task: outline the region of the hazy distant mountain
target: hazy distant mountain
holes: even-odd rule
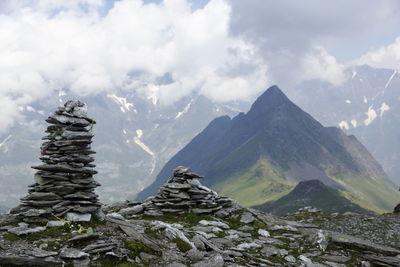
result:
[[[325,185],[320,180],[310,180],[306,181],[301,181],[290,193],[275,201],[268,202],[254,208],[277,215],[283,215],[294,212],[303,207],[311,206],[322,210],[326,212],[335,213],[343,213],[347,211],[358,213],[360,214],[371,213],[370,211],[366,210],[355,204],[341,195],[340,191]]]
[[[88,104],[89,116],[97,120],[94,130],[95,135],[93,147],[96,152],[96,162],[99,173],[95,177],[103,186],[96,189],[102,200],[106,202],[133,198],[135,194],[151,183],[166,161],[185,145],[213,119],[218,116],[236,113],[238,108],[235,103],[227,105],[216,104],[204,97],[197,95],[192,95],[170,106],[163,106],[159,104],[156,95],[140,95],[136,93],[117,92],[113,94],[103,94],[79,99]],[[60,104],[70,99],[63,90],[57,95],[50,96],[44,101],[35,103],[30,106],[20,107],[25,117],[24,122],[19,122],[11,129],[0,137],[0,206],[12,207],[19,202],[19,198],[25,195],[28,185],[33,183],[33,171],[30,166],[39,163],[39,149],[46,125],[44,121],[56,108]]]
[[[278,198],[288,193],[301,180],[318,179],[327,185],[343,191],[343,194],[362,207],[367,207],[378,211],[391,210],[400,197],[393,183],[389,180],[379,164],[355,137],[345,135],[340,129],[333,127],[325,127],[289,100],[278,87],[273,86],[257,99],[247,114],[241,113],[232,119],[226,116],[215,119],[205,130],[198,135],[166,164],[152,185],[139,194],[140,199],[155,193],[169,175],[172,168],[181,165],[191,166],[193,170],[205,176],[204,183],[211,186],[222,194],[235,198],[242,204],[249,206],[258,205]]]
[[[378,69],[363,65],[365,66],[353,67],[346,70],[346,80],[341,84],[337,86],[333,86],[329,84],[318,80],[309,81],[303,83],[293,90],[287,90],[288,95],[301,107],[306,110],[313,116],[323,124],[339,126],[345,131],[350,134],[354,134],[368,149],[375,158],[379,161],[390,178],[400,184],[400,79],[400,73],[398,70],[386,69]]]

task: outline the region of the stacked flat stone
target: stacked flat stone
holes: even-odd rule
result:
[[[145,213],[151,214],[159,212],[166,213],[180,213],[180,214],[189,212],[198,213],[213,213],[225,208],[230,207],[235,203],[232,199],[225,197],[221,197],[214,191],[202,185],[199,181],[202,177],[191,171],[191,168],[180,166],[173,170],[173,177],[169,179],[165,185],[161,187],[158,194],[149,200],[150,204],[145,205]]]
[[[49,134],[41,139],[46,140],[41,147],[41,157],[42,165],[32,166],[32,168],[38,170],[34,176],[36,183],[29,186],[28,195],[21,199],[22,203],[15,211],[35,214],[44,217],[68,217],[76,217],[82,216],[88,218],[101,207],[98,197],[94,190],[99,184],[93,179],[93,175],[98,172],[94,169],[95,165],[92,163],[95,159],[90,155],[95,153],[90,147],[94,134],[90,131],[95,121],[87,117],[87,109],[85,104],[79,101],[67,101],[63,106],[58,108],[56,112],[45,121],[50,124],[45,132]]]

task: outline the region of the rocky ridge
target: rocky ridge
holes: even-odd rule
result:
[[[174,174],[160,190],[158,194],[142,202],[129,202],[117,203],[103,207],[91,221],[78,223],[66,220],[57,220],[44,224],[39,222],[24,224],[16,214],[5,214],[0,216],[0,266],[7,266],[115,266],[196,266],[331,266],[335,267],[348,266],[400,266],[400,243],[372,242],[367,235],[361,239],[359,234],[353,236],[339,228],[334,229],[329,225],[318,224],[320,217],[329,216],[329,220],[335,221],[338,215],[327,215],[314,208],[304,209],[291,217],[281,218],[252,209],[243,208],[234,201],[220,196],[200,184],[197,174],[191,173],[190,168],[180,167],[174,170]],[[376,219],[363,221],[363,226],[376,225],[380,217],[370,216]],[[392,223],[399,221],[399,215],[392,214]],[[358,218],[363,215],[354,214],[342,220]],[[393,231],[398,231],[394,224],[389,224]],[[190,191],[197,188],[201,193]],[[162,198],[165,202],[156,202]],[[169,203],[161,206],[157,203]]]
[[[94,193],[94,189],[100,185],[93,179],[93,175],[98,172],[94,169],[95,165],[93,164],[94,158],[90,155],[96,153],[89,148],[93,137],[91,130],[96,121],[87,117],[87,109],[85,104],[79,101],[67,101],[63,106],[59,107],[57,111],[45,121],[51,124],[46,131],[47,135],[41,139],[46,140],[41,147],[41,160],[44,164],[36,166],[32,166],[32,168],[38,170],[34,176],[36,182],[29,186],[28,195],[21,199],[22,204],[11,210],[11,213],[23,217],[25,222],[46,222],[51,218],[67,218],[68,220],[77,221],[81,220],[89,221],[92,214],[98,210],[101,205],[98,199],[98,195]]]

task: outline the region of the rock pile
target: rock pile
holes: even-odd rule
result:
[[[396,206],[394,209],[393,213],[400,214],[400,203],[397,205]],[[400,192],[400,187],[399,190]]]
[[[181,214],[189,212],[198,213],[214,213],[224,208],[231,207],[235,202],[231,199],[227,197],[221,197],[214,191],[202,185],[199,181],[202,177],[192,172],[191,168],[180,166],[173,170],[173,175],[164,186],[161,187],[158,194],[148,200],[143,204],[145,208],[145,212],[149,214],[166,213],[176,213]]]
[[[22,204],[10,212],[22,214],[26,217],[34,217],[37,221],[40,217],[44,220],[50,218],[54,215],[58,217],[65,217],[70,220],[90,220],[91,214],[95,213],[101,206],[98,199],[98,195],[94,194],[94,190],[99,184],[93,179],[93,175],[97,173],[94,169],[95,165],[92,163],[95,159],[90,155],[96,153],[90,149],[91,140],[94,136],[91,130],[96,121],[87,117],[87,109],[85,104],[79,101],[67,101],[63,106],[58,108],[56,112],[45,121],[51,124],[45,132],[49,134],[41,139],[45,140],[41,148],[41,160],[44,164],[37,166],[32,166],[32,168],[38,170],[34,176],[36,183],[29,186],[28,195],[21,199]]]

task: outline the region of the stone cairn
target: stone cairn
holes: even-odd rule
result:
[[[174,213],[181,214],[190,212],[195,213],[204,213],[204,214],[217,212],[222,209],[230,207],[236,204],[235,201],[227,197],[221,197],[214,191],[202,185],[199,181],[203,177],[191,172],[191,168],[180,166],[173,170],[173,176],[168,180],[166,184],[161,187],[157,195],[148,199],[142,204],[144,213],[150,215],[161,215],[164,213]]]
[[[41,147],[41,160],[44,164],[37,166],[32,166],[32,168],[38,170],[34,176],[36,183],[29,186],[28,195],[21,199],[21,205],[13,209],[10,213],[18,213],[23,215],[28,220],[44,221],[55,217],[63,218],[74,221],[86,221],[90,220],[92,214],[98,211],[101,206],[98,199],[98,195],[94,193],[94,189],[100,185],[93,179],[93,175],[97,173],[94,169],[95,165],[92,163],[95,159],[90,155],[96,153],[90,149],[91,140],[94,135],[91,131],[95,121],[87,117],[87,109],[85,104],[79,101],[67,101],[63,106],[59,107],[55,113],[46,120],[50,125],[45,132],[49,134],[41,139],[46,140]]]
[[[394,209],[393,213],[400,214],[400,202]],[[400,187],[399,190],[400,192]]]

